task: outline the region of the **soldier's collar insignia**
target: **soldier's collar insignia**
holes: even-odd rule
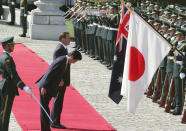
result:
[[[6,62],[8,62],[9,64],[10,60],[9,57],[8,59],[7,57]]]

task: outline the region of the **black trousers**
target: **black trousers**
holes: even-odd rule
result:
[[[53,108],[52,107],[51,117],[55,125],[56,124],[60,124],[60,120],[63,107],[64,95],[65,95],[66,87],[67,86],[62,86],[64,87],[59,87],[59,90],[56,97],[54,97]]]
[[[49,119],[41,107],[40,108],[40,113],[41,127],[41,131],[51,131],[50,126],[50,120]],[[41,95],[41,89],[39,89],[40,93],[40,102],[45,109],[50,116],[50,114],[49,103],[52,97],[53,96],[47,95],[49,94]]]
[[[1,102],[0,106],[1,104],[0,113],[0,131],[8,131],[9,123],[10,116],[13,103],[15,97],[15,93],[13,92],[10,93],[2,97],[1,98]]]
[[[9,5],[9,8],[11,16],[11,22],[15,22],[15,5],[12,5],[11,3],[7,4]]]
[[[27,16],[20,16],[21,24],[23,30],[23,34],[26,34],[27,32]]]

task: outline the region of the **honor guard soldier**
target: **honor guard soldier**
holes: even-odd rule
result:
[[[98,56],[96,55],[97,56],[96,59],[100,60],[101,63],[102,59],[102,54],[100,46],[101,48],[101,30],[102,30],[101,26],[102,22],[100,16],[97,15],[95,18],[95,21],[97,25],[97,28],[95,34],[97,46],[97,50],[99,50],[97,52]],[[101,5],[99,6],[98,4],[98,10],[100,13],[101,9]]]
[[[185,38],[186,32],[184,30],[180,30],[175,33],[177,42],[177,46],[176,46],[178,50],[183,54],[181,55],[178,51],[174,51],[174,61],[173,76],[175,80],[175,94],[176,102],[176,106],[173,112],[173,115],[181,115],[183,109],[184,101],[184,83],[186,71],[186,61],[185,57],[186,53],[186,43]]]
[[[166,56],[162,61],[159,67],[159,69],[161,73],[161,77],[160,92],[162,94],[158,94],[160,95],[160,99],[158,100],[158,104],[160,104],[161,99],[163,95],[163,92],[164,88],[163,90],[164,81],[166,73],[166,69],[165,71],[166,67],[167,59]],[[166,34],[169,27],[167,23],[164,23],[161,27],[162,30],[159,32],[163,35],[165,35]]]
[[[185,21],[184,22],[184,17],[183,16],[179,16],[177,19],[176,25],[178,26],[182,26],[183,25]]]
[[[167,102],[165,104],[164,100],[162,100],[162,104],[161,102],[160,107],[162,107],[166,104],[165,108],[165,112],[169,112],[171,110],[169,109],[174,109],[175,107],[175,95],[174,91],[175,92],[174,84],[173,80],[174,81],[173,75],[174,59],[174,53],[173,53],[175,49],[173,49],[177,46],[178,40],[176,38],[175,34],[176,30],[176,26],[172,25],[173,26],[169,29],[170,33],[170,37],[168,34],[167,38],[173,46],[173,47],[169,52],[167,56],[167,58],[166,73],[167,73],[166,76],[168,80],[167,83],[165,82],[168,86],[168,95],[166,99],[166,96],[165,95],[163,99],[165,99],[165,97]]]
[[[107,35],[108,31],[107,27],[106,14],[104,13],[102,14],[101,15],[102,26],[101,35],[102,41],[101,46],[103,54],[102,60],[103,60],[102,64],[106,65],[107,64],[106,59],[107,54],[106,50],[107,46],[106,48],[107,45],[106,41],[107,43],[106,39],[107,41]],[[104,11],[102,12],[106,11],[106,7],[104,6],[103,5],[101,10]]]
[[[164,106],[166,102],[167,97],[169,90],[170,85],[169,87],[172,78],[173,68],[174,63],[173,60],[174,58],[173,49],[171,49],[168,54],[167,57],[167,61],[165,69],[166,73],[165,79],[163,83],[163,88],[162,92],[161,101],[159,106],[161,107],[165,107]],[[173,26],[174,27],[170,27],[168,31],[170,33],[165,34],[164,36],[170,43],[175,44],[176,42],[173,43],[174,39],[173,38],[171,42],[170,40],[173,36],[176,30],[177,29]]]
[[[15,12],[16,0],[8,0],[8,4],[11,16],[11,21],[6,23],[9,25],[14,25],[15,23]]]
[[[28,15],[27,8],[27,0],[20,0],[20,18],[21,24],[23,31],[23,33],[18,36],[22,37],[26,37],[27,29],[27,13]]]
[[[119,24],[120,20],[119,8],[119,4],[115,3],[112,3],[111,6],[111,14],[114,14],[110,17],[109,24],[110,22],[110,27],[108,32],[107,39],[107,40],[111,41],[109,43],[109,53],[110,59],[109,57],[110,63],[111,66],[107,68],[111,70],[112,68],[114,54],[114,50],[116,42],[116,40],[118,29]]]
[[[171,24],[174,24],[176,21],[178,16],[176,14],[172,14],[171,17]]]
[[[10,37],[0,41],[4,50],[1,56],[0,57],[0,74],[2,77],[2,79],[0,83],[0,99],[1,97],[0,104],[0,131],[8,131],[9,121],[11,111],[14,99],[16,95],[19,95],[17,87],[18,88],[23,89],[28,93],[31,95],[32,95],[32,91],[31,91],[30,87],[26,86],[21,79],[18,74],[16,70],[15,64],[13,59],[10,54],[14,50],[14,46],[13,37]]]

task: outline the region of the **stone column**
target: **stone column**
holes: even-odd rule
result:
[[[61,0],[39,0],[34,3],[37,7],[37,9],[32,10],[31,13],[31,21],[29,25],[31,39],[35,39],[52,40],[58,40],[59,34],[62,32],[66,31],[65,18],[63,17],[64,13],[65,12],[60,11],[59,8],[63,4],[59,1]]]

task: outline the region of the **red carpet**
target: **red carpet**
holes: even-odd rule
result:
[[[103,131],[112,130],[116,130],[104,120],[102,116],[97,113],[91,106],[73,87],[74,86],[69,86],[71,87],[68,87],[65,95],[64,108],[62,115],[62,119],[61,121],[68,129],[64,130],[67,131],[77,130],[79,131],[83,130],[88,131],[94,131],[99,130]],[[47,69],[49,65],[35,53],[23,45],[21,44],[16,44],[14,52],[10,54],[13,56],[17,69],[18,73],[24,82],[29,86],[33,87],[33,91],[37,98],[39,99],[39,92],[38,87],[34,84],[37,79],[40,78]],[[24,131],[39,131],[40,129],[40,108],[36,101],[34,99],[30,99],[29,95],[24,91],[20,91],[20,96],[16,97],[14,103],[13,108],[12,110],[16,118],[16,119],[23,130]],[[58,129],[52,129],[54,130],[52,131],[56,130]],[[0,50],[1,50],[2,53],[2,47]],[[51,103],[52,105],[52,100]]]

